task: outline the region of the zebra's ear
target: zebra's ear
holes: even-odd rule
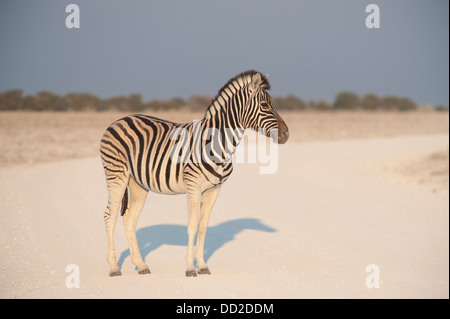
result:
[[[256,73],[252,78],[252,82],[251,82],[249,87],[252,92],[257,89],[261,85],[262,81],[261,77],[259,73]]]

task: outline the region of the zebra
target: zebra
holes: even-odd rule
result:
[[[107,258],[110,268],[109,276],[120,276],[121,272],[116,260],[114,245],[114,231],[119,211],[123,217],[132,262],[137,268],[138,274],[149,274],[150,270],[142,259],[136,237],[136,224],[149,191],[165,194],[186,194],[188,210],[188,220],[187,227],[188,239],[185,276],[194,278],[198,274],[212,274],[204,260],[204,250],[205,236],[210,214],[222,184],[226,181],[232,172],[232,156],[243,136],[245,129],[259,130],[279,144],[283,144],[289,139],[289,129],[275,109],[273,101],[267,91],[271,88],[267,77],[256,71],[250,70],[239,74],[231,79],[223,86],[207,108],[203,119],[185,124],[179,124],[147,115],[139,114],[127,116],[112,123],[103,134],[100,145],[100,153],[105,174],[108,193],[108,201],[104,216],[108,247]],[[194,242],[197,234],[197,242],[194,256]],[[194,257],[197,263],[197,269],[194,265]]]

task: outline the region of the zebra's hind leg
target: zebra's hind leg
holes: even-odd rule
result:
[[[107,243],[108,247],[107,254],[107,261],[110,265],[110,269],[109,276],[120,276],[121,274],[119,267],[117,263],[114,245],[114,232],[116,224],[121,203],[125,193],[128,182],[129,176],[122,176],[107,180],[108,189],[109,195],[108,205],[104,214],[104,218],[107,237]]]
[[[123,216],[124,220],[124,224],[129,244],[131,259],[132,263],[138,267],[138,274],[150,274],[150,270],[144,262],[141,255],[138,245],[136,235],[136,226],[138,218],[141,212],[146,200],[147,195],[147,191],[137,184],[133,178],[130,178],[128,188],[130,196],[129,205]]]

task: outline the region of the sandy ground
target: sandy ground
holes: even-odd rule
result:
[[[106,260],[106,241],[103,218],[107,195],[102,167],[98,155],[87,152],[86,156],[58,151],[46,160],[31,160],[32,166],[3,153],[0,172],[0,298],[449,298],[449,264],[448,117],[446,122],[441,118],[443,133],[435,132],[438,123],[418,132],[393,131],[383,130],[370,136],[352,131],[349,125],[334,123],[333,127],[346,128],[353,139],[331,138],[310,138],[302,141],[295,132],[293,140],[279,147],[277,174],[266,175],[258,174],[263,163],[237,164],[233,174],[223,187],[212,213],[204,253],[213,275],[194,278],[184,278],[186,244],[186,211],[185,196],[149,195],[137,228],[139,245],[152,274],[143,276],[137,275],[130,260],[126,237],[120,219],[116,230],[117,252],[123,275],[110,279]],[[80,145],[78,128],[63,128],[68,119],[61,117],[59,134],[50,143],[36,142],[36,153],[44,154],[60,141],[66,142],[70,136]],[[99,123],[106,120],[84,115],[92,121],[79,126],[86,136],[96,134]],[[379,288],[368,288],[365,281],[377,272],[365,270],[368,265],[375,265],[379,272]],[[76,265],[79,270],[79,288],[69,288],[75,273],[69,265]],[[48,135],[48,128],[35,130],[32,137]],[[7,139],[11,141],[19,138],[8,130]],[[0,114],[2,121],[1,131],[5,134],[5,117]],[[55,128],[57,120],[47,126]],[[2,153],[6,145],[2,137]],[[68,155],[76,159],[63,160]],[[420,130],[417,125],[409,131]],[[20,149],[27,148],[25,140]]]

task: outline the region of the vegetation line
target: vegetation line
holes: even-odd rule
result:
[[[155,99],[144,102],[140,94],[131,94],[127,96],[122,95],[105,99],[101,99],[94,95],[86,93],[72,93],[65,95],[60,95],[43,90],[35,95],[24,95],[22,90],[17,89],[0,92],[0,111],[84,111],[109,111],[142,112],[154,110],[173,110],[184,108],[194,111],[204,111],[211,101],[211,97],[198,95],[194,95],[186,99],[176,97],[166,100]],[[405,111],[414,110],[419,107],[414,101],[405,97],[389,96],[381,97],[370,92],[362,97],[355,93],[344,91],[337,94],[333,103],[329,103],[323,100],[306,102],[297,96],[291,95],[284,97],[274,97],[274,102],[278,109],[292,111],[315,110],[321,111],[340,110],[382,110]],[[433,108],[437,110],[448,110],[448,106],[439,105]]]

